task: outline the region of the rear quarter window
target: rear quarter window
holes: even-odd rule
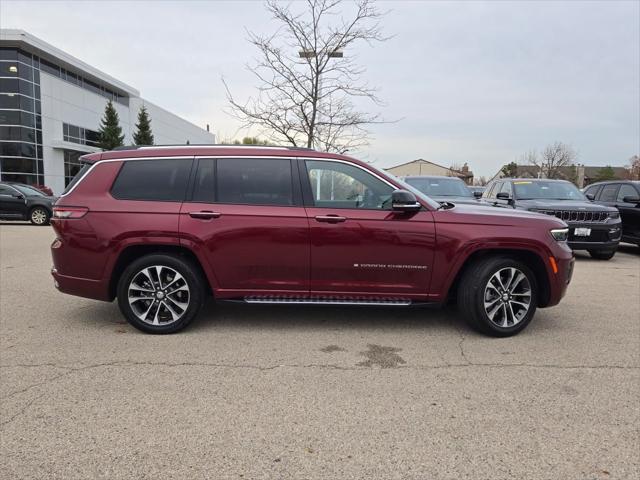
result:
[[[154,159],[152,160],[130,160],[124,162],[111,190],[112,196],[118,199],[155,201],[180,201],[184,200],[192,164],[192,159]]]

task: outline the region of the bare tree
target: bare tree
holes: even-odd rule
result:
[[[577,155],[576,151],[571,146],[559,141],[557,141],[545,147],[539,156],[535,150],[525,153],[521,158],[522,161],[536,166],[539,170],[539,177],[552,179],[563,178],[562,171],[574,165]]]
[[[486,177],[485,176],[475,177],[473,184],[476,186],[483,186],[487,185],[488,181]]]
[[[627,175],[628,179],[633,180],[640,180],[640,156],[634,155],[629,159],[627,168]]]
[[[267,0],[266,9],[282,25],[273,35],[265,36],[249,33],[249,40],[259,51],[257,63],[248,67],[259,82],[257,94],[244,102],[236,101],[223,78],[231,109],[230,113],[243,122],[244,127],[256,127],[271,141],[341,153],[367,144],[368,138],[367,125],[382,122],[378,114],[369,114],[358,111],[353,102],[356,98],[366,99],[377,105],[381,104],[373,88],[361,80],[365,69],[355,64],[355,58],[344,51],[356,44],[365,42],[370,44],[386,40],[382,34],[379,23],[382,15],[375,7],[372,0],[359,0],[355,2],[353,15],[348,19],[341,16],[341,0],[305,0],[305,12],[294,11],[297,3],[288,4]]]

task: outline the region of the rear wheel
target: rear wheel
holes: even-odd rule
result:
[[[205,292],[203,281],[196,266],[191,262],[181,257],[163,254],[153,254],[140,258],[127,267],[120,278],[117,293],[118,303],[121,311],[130,324],[144,332],[161,334],[174,333],[184,328],[196,317],[204,302]]]
[[[515,335],[524,329],[532,319],[537,308],[538,288],[535,276],[529,268],[520,261],[510,258],[490,257],[478,261],[469,267],[462,278],[458,291],[458,305],[467,322],[474,328],[488,335],[499,337]]]
[[[49,211],[46,208],[37,206],[32,209],[29,214],[29,219],[32,224],[40,226],[42,225],[46,225],[49,223],[50,215]]]
[[[588,250],[589,253],[592,258],[600,260],[609,260],[615,256],[616,250]]]

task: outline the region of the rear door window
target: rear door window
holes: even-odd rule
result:
[[[192,159],[154,159],[152,160],[133,160],[125,161],[111,190],[111,194],[118,199],[157,201],[183,201],[192,164]]]
[[[603,202],[615,202],[619,185],[620,184],[608,184],[603,187],[599,200]]]
[[[217,203],[259,205],[270,205],[289,206],[294,205],[292,166],[290,159],[252,159],[222,158],[216,160],[215,177],[215,198]]]
[[[617,198],[617,202],[624,203],[624,198],[627,197],[634,197],[636,198],[640,196],[632,185],[626,184],[622,184],[619,191]]]

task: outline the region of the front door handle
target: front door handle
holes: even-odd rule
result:
[[[220,213],[209,211],[199,211],[195,212],[189,212],[189,216],[193,218],[200,219],[211,219],[218,218],[222,215]]]
[[[335,215],[318,215],[320,216],[315,216],[315,220],[319,222],[330,223],[339,223],[344,222],[346,221],[346,217],[339,216]]]

